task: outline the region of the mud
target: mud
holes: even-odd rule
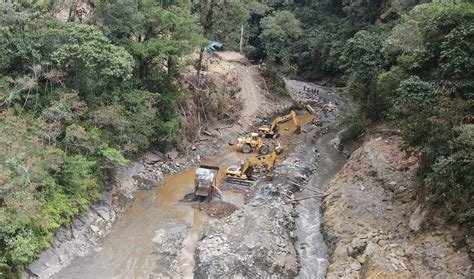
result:
[[[216,201],[212,201],[208,203],[199,203],[192,205],[192,208],[196,209],[205,213],[212,217],[219,218],[221,218],[229,215],[233,212],[238,209],[238,206],[232,203],[226,202]]]

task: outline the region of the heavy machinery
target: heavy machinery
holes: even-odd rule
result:
[[[259,155],[251,158],[246,161],[241,161],[239,165],[234,165],[227,168],[225,173],[228,182],[240,184],[249,185],[253,183],[252,179],[252,175],[256,167],[263,167],[267,171],[272,171],[276,158],[276,151],[266,155]]]
[[[196,169],[195,178],[195,193],[194,191],[196,197],[207,197],[211,198],[218,189],[217,184],[217,175],[219,171],[219,167],[211,166],[201,165]]]
[[[270,126],[265,126],[259,127],[258,131],[261,136],[261,137],[270,138],[277,138],[279,135],[279,128],[278,124],[288,121],[291,119],[294,123],[296,127],[296,129],[295,133],[299,133],[301,132],[301,128],[298,122],[296,113],[292,110],[289,114],[281,116],[278,117],[273,120]]]
[[[249,153],[253,151],[253,150],[257,150],[259,154],[263,155],[267,155],[270,151],[270,147],[266,144],[264,143],[262,138],[260,137],[258,133],[251,133],[250,136],[244,137],[240,137],[237,139],[237,143],[236,145],[237,149],[241,151],[243,153]]]

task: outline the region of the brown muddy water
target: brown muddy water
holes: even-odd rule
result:
[[[153,256],[153,239],[155,232],[161,229],[169,229],[176,226],[185,224],[188,228],[179,263],[180,274],[185,278],[193,278],[194,252],[201,231],[216,219],[203,212],[191,207],[191,203],[181,202],[184,196],[194,191],[194,181],[195,167],[186,171],[173,175],[165,177],[163,185],[156,190],[148,191],[137,191],[134,198],[127,207],[122,218],[118,220],[110,234],[104,238],[100,246],[93,252],[83,257],[75,258],[70,265],[59,272],[52,278],[146,278],[157,268]],[[231,146],[212,159],[204,163],[221,167],[219,178],[222,181],[226,167],[255,155],[235,152]],[[222,200],[240,207],[245,202],[243,193],[222,191]],[[280,124],[281,138],[283,142],[289,142],[290,135],[295,131],[296,127],[292,121]],[[310,115],[302,115],[297,118],[302,126],[312,121],[314,117]],[[284,151],[290,150],[292,146],[286,145]]]

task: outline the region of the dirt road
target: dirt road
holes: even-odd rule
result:
[[[250,65],[245,57],[236,52],[224,51],[216,54],[226,63],[231,63],[239,75],[239,84],[241,89],[237,96],[243,103],[243,108],[241,114],[241,123],[248,123],[252,122],[256,115],[262,110],[268,111],[271,103],[265,96],[266,92],[261,81],[259,70],[257,65]]]

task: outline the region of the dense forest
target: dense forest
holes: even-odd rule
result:
[[[187,55],[200,51],[211,40],[223,41],[227,49],[239,50],[243,26],[243,52],[255,63],[266,63],[269,88],[280,89],[282,74],[329,82],[343,87],[343,92],[359,106],[346,137],[355,139],[380,124],[402,131],[405,151],[420,156],[418,195],[427,206],[442,208],[447,220],[474,226],[474,130],[473,114],[474,88],[474,4],[458,0],[437,0],[427,3],[415,0],[361,0],[261,1],[202,2],[141,0],[95,1],[55,0],[0,2],[0,277],[15,276],[48,245],[59,227],[70,223],[73,217],[87,209],[104,188],[113,168],[123,165],[153,145],[165,150],[183,143],[182,116],[179,103],[193,95],[182,83],[187,64],[197,64]]]

